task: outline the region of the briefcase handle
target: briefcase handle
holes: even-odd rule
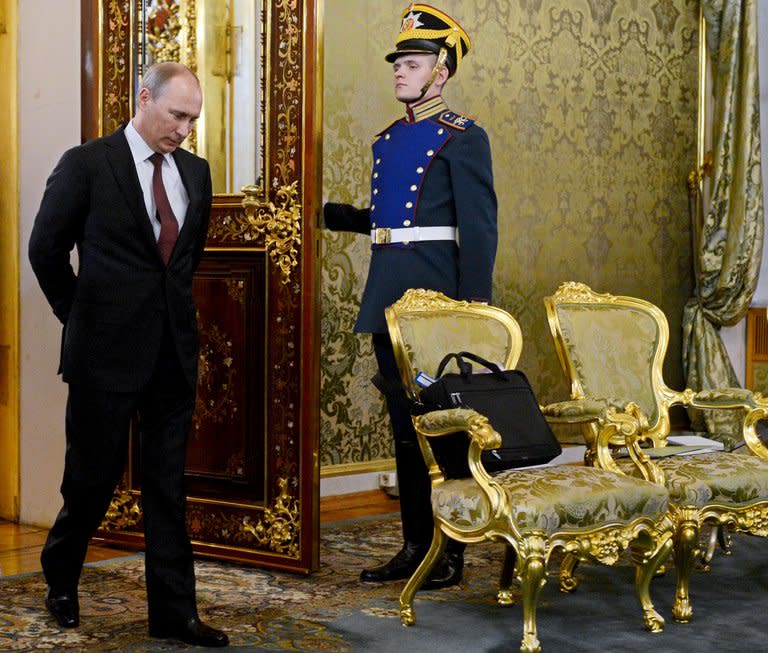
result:
[[[436,378],[439,379],[442,375],[445,368],[450,361],[455,359],[459,368],[460,375],[466,380],[472,373],[472,365],[465,360],[465,358],[475,361],[485,367],[495,376],[505,381],[509,380],[497,364],[491,362],[471,352],[462,351],[460,352],[447,354],[440,363],[437,371]]]

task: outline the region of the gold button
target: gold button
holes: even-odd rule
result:
[[[379,174],[380,173],[376,172],[373,174],[373,178],[376,179],[378,178]]]
[[[413,207],[413,203],[409,201],[404,205],[409,209]]]
[[[376,224],[375,222],[372,222],[372,229],[375,229],[377,225]]]
[[[434,155],[434,151],[431,149],[429,150],[428,150],[426,154],[431,157],[432,156]]]
[[[442,128],[440,128],[437,133],[439,134],[437,135],[442,135],[444,133],[444,129]]]
[[[407,219],[403,221],[403,225],[406,227],[410,226],[411,222],[411,221]]]
[[[417,173],[422,174],[424,172],[424,168],[420,166],[416,169]]]
[[[373,189],[373,194],[376,195],[378,194],[378,189],[376,188]]]
[[[375,162],[377,166],[379,163],[380,165],[381,160],[380,158],[377,158]]]
[[[384,138],[386,139],[384,140],[389,140],[390,138],[390,134],[386,134]]]
[[[411,185],[410,190],[413,192],[417,191],[418,188],[417,185],[413,184],[415,185]]]
[[[370,210],[373,211],[375,210],[376,206],[373,204],[372,203]]]

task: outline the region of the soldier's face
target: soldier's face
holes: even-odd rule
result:
[[[399,101],[407,103],[421,99],[421,92],[424,85],[428,82],[437,58],[435,54],[405,54],[395,60],[393,66],[395,96]],[[424,96],[424,100],[439,93],[441,88],[436,85],[441,75],[438,75]]]

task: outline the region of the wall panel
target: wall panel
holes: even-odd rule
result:
[[[672,336],[666,374],[670,385],[682,385],[680,324],[682,307],[692,288],[689,220],[685,179],[695,162],[698,3],[691,0],[659,0],[654,2],[583,0],[478,0],[471,2],[445,1],[436,4],[462,22],[472,39],[473,48],[444,92],[450,106],[477,118],[490,134],[499,207],[500,242],[494,282],[494,302],[510,311],[521,323],[526,343],[520,365],[527,372],[542,401],[564,398],[567,392],[547,328],[542,299],[565,280],[585,281],[598,291],[637,295],[658,304],[668,316]],[[325,49],[323,197],[365,205],[369,189],[370,145],[374,135],[403,113],[392,95],[391,69],[382,56],[392,48],[405,2],[389,0],[325,1]],[[375,370],[369,337],[351,334],[367,269],[369,245],[362,236],[326,233],[323,237],[323,325],[321,461],[324,466],[370,462],[392,455],[384,405],[369,382]]]

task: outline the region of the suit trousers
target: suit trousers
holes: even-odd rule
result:
[[[188,618],[196,616],[195,581],[192,550],[185,523],[186,501],[184,470],[187,444],[194,406],[194,392],[184,375],[167,329],[163,345],[152,375],[145,387],[136,392],[115,392],[70,383],[66,411],[66,457],[61,492],[64,501],[41,554],[41,562],[48,586],[59,591],[74,591],[77,587],[89,540],[102,521],[124,469],[131,421],[137,415],[141,450],[140,467],[142,515],[145,537],[145,564],[149,622],[166,626],[184,623]]]

